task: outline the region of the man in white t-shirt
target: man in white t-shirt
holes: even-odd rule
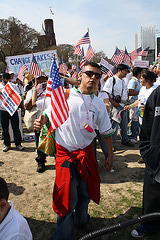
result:
[[[113,146],[115,144],[117,136],[118,126],[119,124],[120,128],[121,142],[124,145],[129,146],[133,146],[133,145],[130,141],[127,134],[128,126],[128,118],[127,113],[126,111],[122,111],[126,102],[128,98],[128,93],[126,84],[123,78],[125,78],[127,74],[128,70],[128,66],[124,64],[119,64],[117,67],[117,73],[112,77],[107,80],[104,86],[103,91],[107,92],[109,95],[109,100],[111,104],[111,115],[112,127],[114,131],[114,133],[112,137],[113,142]],[[121,114],[120,118],[118,117],[121,110]]]
[[[18,240],[32,240],[32,234],[26,220],[18,211],[14,209],[13,204],[11,201],[8,201],[9,193],[8,189],[7,184],[4,179],[0,177],[0,239],[3,240],[13,240],[11,239]]]
[[[88,205],[91,199],[98,203],[100,198],[100,179],[98,169],[93,150],[92,142],[96,135],[94,130],[97,124],[100,133],[104,136],[108,151],[108,156],[103,167],[108,171],[112,168],[113,162],[113,157],[112,140],[111,136],[113,132],[105,105],[102,100],[98,98],[94,95],[93,90],[100,80],[101,76],[101,70],[98,64],[89,62],[91,63],[86,64],[82,70],[81,83],[79,87],[71,89],[69,96],[67,100],[69,107],[69,118],[59,127],[55,130],[56,146],[56,175],[53,196],[53,208],[57,214],[57,231],[53,234],[52,239],[57,240],[74,240],[74,226],[76,225],[80,226],[84,229],[89,220]],[[41,119],[36,119],[34,125],[36,130],[40,130],[42,126],[46,121],[46,119],[43,115]],[[50,118],[51,109],[46,109],[45,113]],[[85,127],[86,123],[88,125],[87,130]]]

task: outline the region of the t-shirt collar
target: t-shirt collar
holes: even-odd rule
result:
[[[81,94],[84,94],[82,93],[78,90],[78,86],[74,86],[73,88],[75,92],[77,92]],[[92,90],[92,93],[90,95],[91,98],[94,98],[94,92]]]

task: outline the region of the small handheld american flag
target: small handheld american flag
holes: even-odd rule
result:
[[[46,94],[46,98],[47,96],[51,97],[51,131],[53,132],[54,130],[65,122],[69,116],[69,109],[67,101],[66,101],[64,92],[61,80],[59,76],[59,75],[55,59],[55,57],[53,57],[53,60],[51,66],[50,73],[47,85]]]

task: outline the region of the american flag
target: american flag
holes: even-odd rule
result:
[[[31,73],[36,76],[41,76],[42,74],[42,72],[36,60],[34,54],[32,60],[30,67],[30,73]]]
[[[124,54],[123,61],[125,63],[130,67],[131,67],[131,58],[128,53],[127,49],[125,47],[125,51],[122,53]]]
[[[82,55],[82,51],[80,47],[81,46],[76,46],[73,54]]]
[[[122,63],[124,55],[123,54],[117,47],[115,51],[115,52],[112,57],[111,60],[113,62],[116,64],[118,64]]]
[[[89,46],[85,56],[86,60],[89,61],[93,58],[95,54],[94,53],[92,48],[90,44],[89,45]]]
[[[112,68],[108,71],[107,75],[110,77],[111,77],[117,73],[117,69],[116,66],[112,66]]]
[[[69,116],[69,109],[67,101],[66,102],[64,91],[62,86],[61,79],[60,79],[56,63],[55,58],[53,58],[53,61],[51,66],[49,78],[48,80],[46,92],[46,96],[51,97],[51,131],[52,131],[61,125],[66,121]]]
[[[108,72],[113,66],[107,62],[104,58],[101,58],[100,64],[101,70],[102,72],[107,74]]]
[[[139,48],[134,50],[134,51],[130,53],[131,61],[134,61],[139,55],[139,54],[142,50],[142,49],[140,46]]]
[[[82,54],[80,64],[80,66],[81,70],[84,66],[86,62],[85,56],[84,55],[84,51],[82,47]]]
[[[72,64],[72,69],[70,70],[74,71],[76,69],[76,65],[74,64]]]
[[[148,47],[144,49],[139,53],[139,56],[147,56],[148,54],[148,52],[150,47]]]
[[[68,69],[68,68],[66,64],[67,63],[65,63],[62,61],[59,67],[59,68],[58,72],[61,73],[66,74]]]
[[[86,44],[90,43],[89,33],[87,32],[77,43],[75,46],[75,47],[81,45],[82,44]]]
[[[77,80],[78,75],[79,74],[75,71],[74,71],[71,76],[71,78],[75,80],[76,78]]]
[[[27,70],[28,70],[27,66],[24,64],[20,69],[20,70],[17,77],[18,78],[21,80],[22,80],[23,73]]]

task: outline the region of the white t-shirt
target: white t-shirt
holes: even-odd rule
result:
[[[45,92],[44,92],[41,98],[41,95],[36,102],[38,112],[37,113],[37,117],[38,119],[41,113],[41,111],[43,104],[44,100]],[[24,101],[24,106],[32,97],[33,91],[31,88],[27,93],[26,97]],[[47,99],[45,102],[44,109],[47,108],[47,104],[49,104],[49,100],[50,101],[47,96],[46,100]]]
[[[105,99],[109,99],[109,97],[107,93],[105,92],[101,92],[101,90],[98,94],[98,98],[102,99],[104,102]]]
[[[85,124],[90,124],[88,125],[93,128],[91,129],[95,129],[97,124],[100,133],[104,135],[109,136],[113,132],[107,111],[104,102],[100,99],[94,95],[92,99],[90,95],[83,95],[84,99],[84,102],[80,92],[74,88],[70,90],[70,94],[67,100],[69,107],[69,118],[59,127],[55,131],[55,137],[58,144],[70,151],[78,150],[79,149],[83,149],[91,144],[96,135],[95,130],[91,133],[84,128]],[[87,121],[87,112],[85,106],[86,105],[88,111],[90,105],[89,116],[89,121]],[[50,110],[48,107],[45,111],[50,119]]]
[[[158,78],[157,78],[155,83],[154,81],[154,86],[157,87],[160,85],[160,78]]]
[[[11,206],[11,207],[7,215],[4,219],[0,224],[0,240],[32,240],[32,234],[30,230],[29,226],[26,220],[18,211],[14,209],[13,203],[10,200],[9,202]]]
[[[109,78],[106,82],[103,88],[103,91],[106,91],[111,97],[112,99],[112,89],[114,88],[114,96],[118,96],[117,95],[121,96],[121,100],[124,101],[126,101],[128,97],[127,90],[127,86],[124,80],[117,77],[117,75],[114,75],[115,81],[114,87],[113,85],[113,77]],[[125,104],[121,103],[120,104],[123,108]]]
[[[147,101],[148,98],[153,91],[154,90],[157,88],[153,85],[153,86],[148,89],[147,90],[145,86],[143,86],[141,87],[138,97],[138,107],[142,106],[140,105],[143,104],[145,105]],[[142,126],[142,119],[143,118],[139,117],[139,122]]]
[[[147,101],[148,98],[153,91],[153,89],[154,91],[156,87],[154,85],[148,89],[147,90],[145,86],[143,86],[141,87],[138,97],[138,106],[140,106],[142,102],[144,105],[145,105]]]

